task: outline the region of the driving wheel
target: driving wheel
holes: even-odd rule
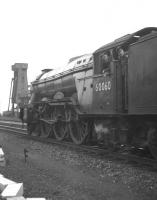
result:
[[[74,143],[79,145],[85,143],[86,139],[88,135],[89,128],[88,125],[88,121],[80,119],[79,120],[77,114],[74,110],[69,113],[71,113],[70,116],[70,125],[69,123],[70,134],[71,138]]]

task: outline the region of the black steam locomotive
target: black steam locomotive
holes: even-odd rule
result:
[[[149,148],[153,156],[157,158],[157,28],[149,27],[131,34],[126,35],[100,48],[93,53],[77,57],[70,59],[68,64],[65,68],[51,71],[48,69],[43,70],[41,75],[32,83],[31,96],[30,102],[28,108],[28,113],[27,120],[29,133],[42,137],[54,137],[58,140],[71,139],[74,143],[79,144],[90,142],[96,142],[101,143],[108,147],[112,146],[121,145],[132,146],[144,148],[146,146]]]

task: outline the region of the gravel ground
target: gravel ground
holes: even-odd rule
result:
[[[109,158],[92,156],[85,153],[78,152],[73,150],[66,149],[62,147],[54,145],[49,145],[20,138],[1,131],[0,134],[0,144],[2,144],[4,150],[7,158],[7,167],[0,167],[0,173],[4,174],[7,177],[17,182],[24,182],[24,193],[25,197],[46,197],[57,200],[60,199],[95,200],[99,199],[108,200],[135,200],[139,199],[146,200],[157,200],[157,172],[148,170],[147,168],[136,167],[130,164],[108,159]],[[28,150],[28,159],[26,163],[24,161],[23,149],[25,148]]]

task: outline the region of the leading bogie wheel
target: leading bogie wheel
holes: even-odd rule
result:
[[[66,110],[63,109],[65,108],[61,108],[60,106],[60,108],[56,108],[53,115],[54,115],[54,116],[53,120],[54,118],[56,122],[53,126],[53,130],[55,138],[59,141],[61,141],[66,138],[66,137],[68,133],[68,125],[66,121],[67,119],[67,115]]]
[[[41,133],[40,137],[47,138],[52,136],[52,131],[53,133],[52,129],[52,125],[45,122],[41,122]]]
[[[40,136],[41,132],[41,126],[40,122],[38,123],[29,123],[27,129],[29,135],[36,136]]]
[[[52,125],[47,122],[50,120],[51,120],[51,107],[45,104],[43,104],[40,110],[40,114],[41,122],[40,120],[41,126],[41,133],[40,137],[47,138],[52,136],[53,134]]]

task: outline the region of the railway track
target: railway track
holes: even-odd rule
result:
[[[0,130],[6,131],[10,133],[14,134],[20,137],[23,137],[28,139],[32,139],[32,140],[46,143],[51,144],[60,145],[66,147],[71,148],[82,151],[88,151],[92,153],[98,154],[109,153],[109,151],[98,147],[96,146],[77,145],[76,145],[73,143],[66,141],[62,141],[62,142],[55,140],[57,139],[50,138],[38,137],[34,135],[28,135],[27,132],[26,126],[25,124],[23,129],[22,126],[20,123],[15,123],[4,121],[0,121]]]
[[[102,158],[103,157],[107,158],[111,160],[114,160],[127,163],[133,165],[141,167],[145,167],[150,170],[157,171],[157,160],[152,159],[154,158],[146,157],[136,154],[133,154],[127,151],[122,148],[120,151],[116,152],[112,150],[106,149],[99,146],[85,145],[75,145],[74,143],[67,141],[63,141],[61,142],[56,140],[52,138],[49,138],[37,137],[33,135],[28,135],[25,123],[23,127],[22,128],[22,124],[18,122],[8,121],[0,121],[0,131],[4,131],[8,133],[17,135],[19,137],[44,143],[55,145],[59,145],[68,149],[71,149],[76,151],[85,152],[96,155]]]

